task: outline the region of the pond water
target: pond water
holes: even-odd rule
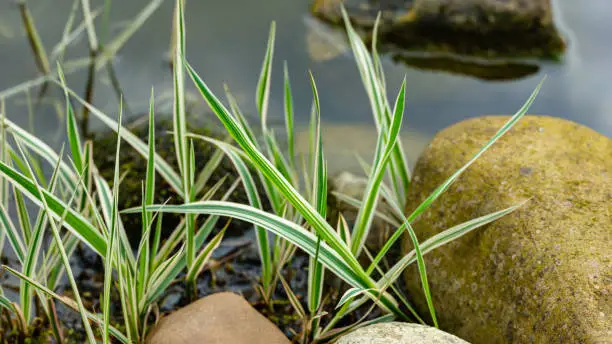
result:
[[[367,155],[374,145],[374,129],[368,103],[350,52],[323,61],[310,57],[307,38],[314,28],[308,13],[310,1],[253,0],[229,0],[225,1],[188,1],[187,22],[188,58],[207,83],[220,95],[226,82],[247,112],[254,112],[254,92],[264,52],[270,21],[277,20],[276,50],[272,84],[271,120],[282,126],[282,60],[288,60],[298,119],[302,124],[308,120],[312,94],[306,72],[312,70],[320,90],[322,116],[326,129],[327,149],[342,157],[353,151]],[[528,77],[510,81],[486,81],[466,76],[418,69],[394,62],[387,56],[384,62],[390,93],[395,93],[403,77],[407,77],[407,102],[404,126],[404,138],[410,158],[414,160],[424,145],[438,130],[466,118],[487,114],[509,114],[518,109],[544,74],[549,77],[530,112],[567,118],[586,125],[608,136],[612,136],[612,49],[609,38],[612,31],[612,4],[607,0],[592,0],[585,2],[570,0],[557,0],[554,5],[558,23],[569,42],[569,49],[561,62],[538,62],[539,72]],[[173,1],[165,1],[119,53],[113,63],[130,112],[129,116],[139,116],[146,108],[151,86],[155,87],[158,98],[168,94],[172,82],[165,58],[169,43]],[[0,95],[13,86],[37,76],[37,70],[22,28],[19,10],[11,1],[2,0],[0,7]],[[59,41],[73,0],[32,0],[28,3],[45,46],[49,51]],[[29,120],[35,131],[45,140],[59,142],[64,126],[44,101]],[[112,1],[110,37],[122,30],[148,1]],[[106,73],[102,70],[95,88],[95,104],[109,114],[116,114],[117,98],[109,85]],[[26,102],[23,93],[8,98],[7,113],[9,118],[27,127],[28,121]],[[87,39],[85,33],[67,50],[66,60],[87,56]],[[76,90],[84,89],[86,74],[81,72],[67,76],[69,85]],[[103,5],[104,0],[95,0],[91,4],[95,8]],[[62,95],[57,88],[48,94]],[[99,123],[91,122],[93,128],[100,127]],[[35,89],[31,92],[33,97],[39,92]],[[333,160],[337,164],[351,164]]]

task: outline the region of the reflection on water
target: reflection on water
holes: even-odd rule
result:
[[[384,61],[390,95],[394,95],[403,77],[408,77],[405,129],[419,134],[418,142],[424,142],[440,129],[463,119],[484,114],[512,113],[519,107],[542,77],[548,74],[548,79],[531,112],[567,118],[591,127],[604,134],[612,137],[612,67],[612,45],[608,43],[612,25],[612,4],[607,0],[592,0],[588,2],[557,0],[556,9],[564,31],[569,39],[569,50],[562,63],[529,62],[519,65],[524,77],[518,80],[487,81],[447,72],[422,69],[421,60],[414,59],[407,65],[386,56]],[[194,1],[188,3],[187,20],[188,58],[214,91],[221,95],[224,82],[230,86],[244,109],[252,113],[254,109],[254,93],[270,21],[277,20],[277,33],[270,116],[280,121],[282,117],[282,61],[287,59],[291,76],[298,121],[305,122],[310,115],[311,93],[306,71],[312,70],[319,88],[323,121],[333,128],[353,127],[374,133],[369,105],[350,54],[343,51],[341,44],[333,38],[338,51],[324,58],[313,54],[312,25],[303,17],[308,14],[309,0],[294,2],[276,0],[260,1],[231,0],[227,1]],[[164,60],[170,36],[172,1],[166,1],[119,53],[113,63],[133,117],[145,111],[151,85],[161,95],[171,86],[170,72]],[[0,6],[0,91],[37,76],[36,67],[21,29],[18,10],[10,1],[1,1]],[[30,2],[31,10],[47,50],[60,40],[72,1],[68,0]],[[119,31],[148,1],[113,1],[111,35]],[[64,130],[51,108],[43,104],[36,112],[35,130],[43,139],[54,140],[54,129]],[[101,71],[95,90],[95,105],[111,114],[117,113],[117,98]],[[8,99],[8,117],[27,127],[27,109],[24,104],[24,95]],[[71,59],[87,56],[87,39],[83,37],[69,48],[66,58]],[[77,73],[68,77],[69,85],[82,93],[86,75]],[[354,140],[337,140],[334,145],[354,145]],[[92,1],[94,9],[103,4],[102,0]],[[373,149],[373,145],[362,145],[359,149]],[[56,88],[50,95],[62,95]],[[503,69],[497,79],[505,79]]]

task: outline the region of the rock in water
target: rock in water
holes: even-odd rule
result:
[[[337,343],[340,344],[431,344],[469,344],[459,338],[432,327],[425,326],[417,324],[396,322],[390,322],[371,325],[356,330],[340,338]]]
[[[246,300],[235,294],[228,292],[222,292],[205,297],[163,318],[152,330],[147,339],[147,344],[198,344],[202,343],[211,344],[289,344],[290,342],[277,327],[251,307]]]
[[[515,212],[485,227],[477,230],[426,255],[427,272],[441,329],[476,343],[612,343],[612,299],[611,235],[612,231],[612,140],[576,123],[552,117],[527,116],[477,160],[446,193],[415,221],[414,228],[420,241],[462,222],[529,200],[524,206]],[[471,158],[509,118],[492,116],[464,121],[440,132],[418,160],[414,175],[412,189],[408,197],[408,212],[412,211],[442,182]],[[423,314],[428,314],[416,268],[412,266],[407,270],[405,281]],[[413,249],[409,238],[404,239],[404,250]]]
[[[339,4],[343,3],[354,26],[371,34],[377,14],[381,12],[381,41],[393,44],[402,49],[413,50],[421,50],[437,53],[449,53],[473,56],[496,57],[517,57],[522,56],[556,58],[565,50],[566,44],[555,25],[551,0],[389,0],[385,1],[373,0],[314,0],[312,11],[315,16],[334,24],[343,23]]]

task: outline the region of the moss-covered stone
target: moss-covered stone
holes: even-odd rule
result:
[[[342,20],[339,4],[344,4],[354,25],[370,34],[377,14],[381,12],[381,40],[405,49],[478,56],[495,57],[499,56],[512,57],[528,56],[533,57],[556,58],[562,54],[566,45],[555,25],[550,0],[525,1],[519,0],[396,0],[386,1],[364,0],[315,0],[312,8],[313,14],[322,19],[335,24],[341,24]]]
[[[426,255],[428,276],[441,328],[475,343],[607,343],[611,341],[612,287],[611,243],[612,225],[612,140],[578,124],[557,118],[528,116],[523,120],[470,167],[450,189],[435,202],[413,225],[420,241],[454,225],[530,199],[522,208],[498,221],[475,231]],[[508,119],[494,116],[467,120],[444,130],[436,136],[417,163],[411,192],[408,197],[408,211],[412,211],[442,182],[465,163]],[[427,313],[416,268],[412,266],[406,273],[406,285],[413,295],[420,310]],[[404,250],[411,249],[410,239],[405,238]]]

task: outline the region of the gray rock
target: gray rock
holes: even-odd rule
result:
[[[222,292],[205,297],[163,318],[151,331],[147,338],[146,343],[151,344],[198,344],[202,343],[211,344],[290,344],[288,338],[271,322],[250,306],[246,300],[235,294],[228,292]]]
[[[340,344],[433,344],[467,344],[467,342],[457,337],[432,327],[424,326],[418,324],[395,322],[384,323],[376,324],[360,328],[340,338],[337,343]]]
[[[477,160],[450,189],[412,224],[420,241],[462,222],[529,200],[525,205],[513,213],[431,252],[425,256],[432,295],[441,328],[475,343],[612,343],[612,265],[611,261],[612,223],[612,140],[588,128],[566,120],[542,116],[527,116]],[[408,212],[412,211],[439,185],[473,156],[509,118],[492,116],[464,121],[440,132],[420,157],[413,175],[412,189],[408,196]],[[416,307],[425,315],[427,311],[416,267],[411,266],[406,272],[406,286],[415,296]],[[404,250],[413,249],[409,238],[404,240]]]

